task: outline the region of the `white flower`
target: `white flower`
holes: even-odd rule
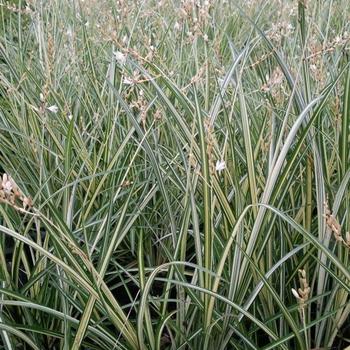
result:
[[[69,27],[66,32],[66,34],[68,37],[72,37],[73,35],[73,31],[71,27]]]
[[[70,114],[67,116],[69,120],[72,120],[73,116],[74,115]]]
[[[52,105],[52,106],[46,108],[51,112],[54,113],[57,113],[59,109],[56,105]]]
[[[119,51],[117,51],[113,52],[113,53],[116,60],[120,65],[124,65],[126,62],[126,55]]]
[[[226,168],[226,164],[224,160],[217,160],[215,170],[216,168],[216,171],[220,173],[220,172]]]
[[[129,79],[131,78],[125,77],[123,79],[123,83],[126,85],[133,85],[134,84],[133,80]]]
[[[334,41],[335,41],[336,44],[340,44],[342,40],[342,39],[339,35],[337,36],[336,36]]]
[[[180,24],[177,22],[175,22],[174,26],[174,30],[178,31],[179,29],[180,31]]]
[[[12,185],[11,178],[6,175],[8,174],[4,173],[3,175],[2,182],[2,187],[6,193],[10,193],[11,192],[13,187]]]
[[[1,187],[5,192],[6,193],[11,193],[12,190],[14,192],[18,191],[18,187],[16,183],[11,176],[9,176],[5,173],[4,172],[2,179]]]
[[[11,181],[6,181],[3,186],[5,191],[6,192],[8,193],[12,191],[12,185]]]
[[[286,31],[293,32],[294,30],[294,26],[290,23],[288,23],[286,29],[288,30]]]
[[[292,287],[292,291],[291,289],[293,295],[294,295],[295,298],[299,300],[300,298],[300,297],[297,291],[293,288]]]

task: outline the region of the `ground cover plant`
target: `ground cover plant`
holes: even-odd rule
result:
[[[349,147],[350,107],[350,3],[346,0],[270,0],[266,1],[182,0],[37,0],[9,2],[3,0],[0,6],[0,349],[344,349],[350,344],[349,193],[350,169]]]

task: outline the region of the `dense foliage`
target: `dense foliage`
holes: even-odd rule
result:
[[[349,46],[350,3],[346,0],[270,0],[266,1],[182,0],[30,0],[1,3],[0,10],[0,261],[0,349],[260,349],[343,349],[349,344],[350,232],[350,79]]]

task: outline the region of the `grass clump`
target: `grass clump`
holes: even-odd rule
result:
[[[2,180],[0,186],[0,343],[2,349],[291,349],[345,348],[349,342],[350,283],[349,260],[349,182],[350,178],[349,135],[350,120],[349,9],[348,1],[183,1],[33,0],[1,3],[0,74],[0,164]]]

